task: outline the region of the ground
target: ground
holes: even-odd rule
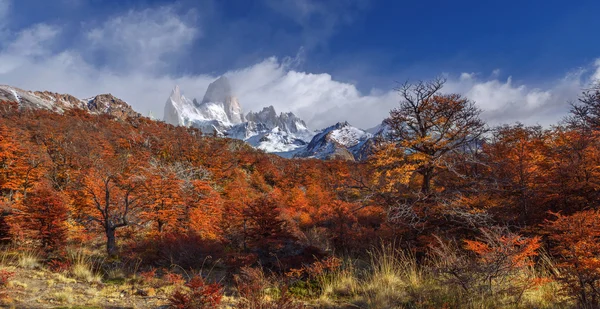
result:
[[[173,292],[174,286],[164,286],[159,288],[145,287],[137,287],[133,284],[124,282],[102,283],[88,282],[71,278],[59,273],[55,273],[42,269],[25,269],[13,267],[5,267],[7,271],[14,272],[14,276],[5,287],[1,305],[4,308],[26,308],[30,309],[39,308],[161,308],[167,308],[168,296]]]

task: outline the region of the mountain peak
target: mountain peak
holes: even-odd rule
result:
[[[173,98],[180,98],[181,96],[180,87],[177,85],[175,85],[175,86],[171,92],[171,93],[170,97]]]
[[[340,122],[336,123],[335,127],[337,128],[341,128],[351,126],[348,121],[342,121],[344,122]]]
[[[232,93],[232,89],[231,85],[229,81],[225,76],[222,76],[217,79],[211,83],[209,85],[202,101],[202,103],[215,102],[224,102],[233,96]]]

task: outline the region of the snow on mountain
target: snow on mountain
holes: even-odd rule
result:
[[[355,160],[359,159],[362,146],[373,137],[373,134],[352,126],[347,122],[340,122],[316,134],[304,150],[296,154],[295,157],[305,157],[323,159],[340,159]]]
[[[230,123],[237,124],[244,122],[244,115],[241,106],[236,97],[232,95],[232,91],[231,86],[227,78],[222,76],[210,84],[206,92],[201,105],[211,106],[209,110],[213,110],[218,107],[223,109]]]
[[[125,102],[109,94],[103,94],[87,99],[80,99],[68,94],[61,94],[45,91],[29,91],[5,85],[0,85],[0,101],[16,102],[20,107],[30,109],[45,109],[61,113],[70,109],[82,109],[94,114],[108,114],[116,117],[120,119],[125,119],[129,117],[138,117],[141,115],[136,112]]]
[[[221,77],[209,85],[201,103],[194,99],[190,101],[182,95],[179,87],[175,87],[165,105],[164,121],[174,125],[190,126],[198,128],[205,133],[211,134],[216,131],[219,135],[244,140],[254,147],[272,153],[276,153],[285,157],[291,157],[300,148],[304,147],[314,136],[314,132],[310,131],[304,122],[292,113],[282,113],[278,115],[272,105],[256,113],[251,112],[244,116],[240,103],[232,93],[231,85],[226,77]]]
[[[236,97],[232,95],[230,83],[224,76],[210,84],[204,97],[200,104],[195,100],[190,100],[182,95],[179,86],[175,87],[166,103],[164,111],[164,118],[165,122],[175,125],[190,126],[195,127],[206,133],[211,134],[216,131],[218,134],[223,135],[225,131],[237,124],[243,123],[244,119],[242,109]]]
[[[229,81],[225,77],[221,77],[210,84],[201,102],[185,98],[177,85],[172,92],[165,106],[164,120],[169,124],[196,127],[209,134],[216,133],[221,136],[243,140],[255,148],[285,157],[332,159],[363,160],[373,152],[375,143],[374,138],[386,134],[387,126],[383,123],[367,131],[354,127],[346,122],[342,122],[316,133],[308,128],[305,122],[290,112],[278,114],[273,106],[268,106],[257,112],[250,112],[244,116],[240,103],[234,95]]]
[[[270,153],[275,153],[284,157],[292,157],[299,149],[305,147],[315,134],[307,128],[305,122],[300,119],[292,113],[282,113],[278,115],[272,105],[256,113],[250,112],[245,117],[247,121],[232,128],[226,132],[226,136],[244,140],[254,147]]]

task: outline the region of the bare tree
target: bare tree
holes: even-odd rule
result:
[[[475,106],[474,102],[457,94],[444,94],[440,92],[446,79],[438,78],[427,82],[422,81],[412,84],[407,82],[396,89],[402,97],[399,106],[390,112],[390,117],[384,121],[389,128],[386,140],[395,144],[404,161],[415,166],[415,172],[422,176],[420,192],[426,196],[430,193],[433,181],[439,170],[446,169],[448,165],[447,158],[451,153],[465,150],[481,139],[486,130],[485,124],[479,117],[481,111]]]
[[[567,122],[573,127],[589,130],[593,130],[595,131],[600,130],[600,83],[597,83],[589,89],[585,90],[578,99],[578,102],[571,103],[571,116],[567,118]]]

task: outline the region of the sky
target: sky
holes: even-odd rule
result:
[[[600,1],[535,1],[531,0],[473,1],[262,0],[251,1],[243,0],[0,0],[0,83],[30,90],[47,90],[86,98],[102,93],[110,93],[126,101],[139,112],[162,118],[164,105],[175,85],[179,85],[187,98],[202,98],[209,83],[221,75],[229,77],[235,93],[246,113],[272,104],[280,112],[293,111],[313,129],[320,129],[342,120],[365,129],[379,124],[401,100],[394,90],[400,82],[426,80],[441,76],[448,79],[443,91],[460,93],[475,101],[483,111],[482,116],[490,125],[518,122],[545,125],[557,123],[568,113],[569,103],[600,77],[600,42],[598,38]]]

